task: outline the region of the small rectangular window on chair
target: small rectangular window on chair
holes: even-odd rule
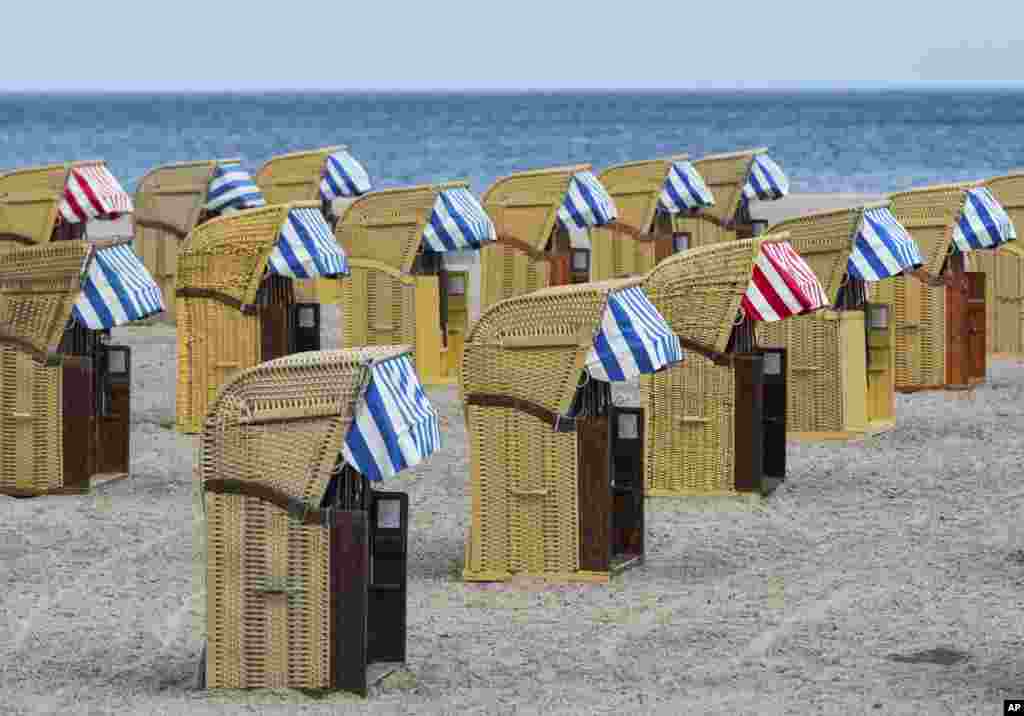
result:
[[[108,370],[111,375],[124,375],[128,371],[127,362],[127,353],[122,350],[110,350],[108,353]]]
[[[623,439],[629,439],[634,440],[639,438],[639,415],[635,413],[620,413],[618,416],[618,438]]]
[[[869,307],[869,314],[868,316],[869,328],[874,329],[884,329],[888,327],[889,321],[889,309],[888,305],[873,305]]]
[[[774,352],[768,352],[764,354],[764,375],[775,376],[780,375],[781,371],[781,354]]]
[[[585,249],[576,249],[573,251],[572,266],[574,271],[589,271],[590,263],[590,251]]]
[[[687,251],[690,247],[691,234],[684,232],[680,233],[674,233],[672,238],[673,242],[673,252],[677,253],[683,251]]]
[[[314,307],[304,307],[299,308],[299,315],[298,320],[300,328],[314,328],[316,323],[316,315]]]

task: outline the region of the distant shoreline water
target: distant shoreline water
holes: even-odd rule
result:
[[[468,92],[445,91],[169,93],[0,93],[0,171],[73,159],[103,158],[130,191],[145,172],[164,163],[218,157],[240,157],[252,172],[273,154],[344,143],[367,168],[378,187],[465,178],[481,194],[496,178],[519,170],[589,162],[599,170],[616,163],[681,153],[693,156],[764,145],[787,171],[795,192],[887,192],[923,184],[985,178],[1024,166],[1024,89],[980,90],[857,88],[842,91],[804,90],[611,91],[607,90]]]

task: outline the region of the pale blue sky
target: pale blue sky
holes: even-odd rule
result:
[[[0,45],[0,90],[116,90],[403,89],[664,88],[811,87],[970,83],[1022,86],[1024,3],[995,0],[980,5],[896,0],[705,2],[526,0],[500,3],[463,0],[433,3],[338,0],[245,3],[190,0],[98,0],[92,2],[5,0],[3,41]],[[760,80],[755,78],[803,76],[802,80]],[[843,77],[874,77],[880,80],[837,80]]]

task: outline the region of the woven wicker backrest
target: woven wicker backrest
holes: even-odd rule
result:
[[[185,237],[195,225],[206,201],[210,181],[218,164],[236,163],[237,159],[196,161],[170,164],[153,169],[140,180],[134,198],[134,235],[137,242],[145,243],[150,240],[169,238],[181,239]]]
[[[691,162],[704,180],[715,199],[715,205],[701,209],[702,214],[713,216],[720,221],[730,221],[735,215],[740,205],[743,187],[746,182],[751,164],[756,155],[767,152],[766,147],[710,156]]]
[[[0,175],[0,238],[24,244],[45,242],[49,240],[56,222],[59,202],[71,167],[92,164],[97,162],[80,162],[23,169]]]
[[[86,260],[91,256],[92,244],[84,241],[60,241],[17,250],[0,256],[0,327],[4,341],[37,354],[56,353],[75,302],[81,290],[81,277],[87,266]]]
[[[348,148],[341,145],[286,154],[271,158],[260,168],[255,177],[256,182],[268,204],[279,204],[298,201],[310,201],[319,199],[319,186],[328,155]]]
[[[555,223],[557,212],[568,190],[572,176],[579,171],[591,170],[589,164],[521,172],[498,180],[483,194],[482,205],[494,222],[498,236],[509,236],[526,243],[539,252],[545,248]]]
[[[326,490],[356,408],[369,381],[371,362],[409,353],[407,345],[378,347],[302,353],[266,362],[242,372],[226,383],[211,406],[203,428],[200,473],[202,480],[223,479],[244,481],[268,488],[317,509]]]
[[[430,218],[437,196],[444,190],[469,186],[465,181],[441,184],[423,185],[370,192],[356,199],[346,210],[338,222],[335,233],[337,241],[350,258],[372,259],[406,273],[410,271],[421,243],[423,231]]]
[[[639,278],[547,288],[500,302],[487,310],[473,327],[465,344],[461,385],[464,396],[475,393],[494,394],[520,399],[540,405],[553,412],[564,413],[569,409],[578,384],[586,356],[592,347],[611,291],[639,284]]]
[[[989,188],[998,202],[1008,213],[1019,233],[1024,229],[1024,172],[989,179],[984,184]]]
[[[939,274],[952,244],[953,231],[963,206],[966,191],[978,185],[974,182],[926,187],[893,194],[889,197],[892,203],[892,211],[896,218],[912,235],[925,261],[924,268],[933,275]]]
[[[888,201],[884,203],[815,213],[786,220],[771,227],[770,233],[785,231],[790,235],[789,242],[815,273],[831,303],[835,303],[846,272],[848,262],[864,210],[878,206],[889,206]]]
[[[280,230],[290,210],[296,208],[320,206],[315,202],[295,202],[287,204],[271,205],[213,219],[195,228],[180,248],[177,267],[178,289],[200,289],[218,292],[235,300],[244,305],[253,304],[270,255],[278,238]]]
[[[666,158],[627,163],[608,168],[598,178],[614,200],[618,211],[617,223],[626,224],[642,232],[647,232],[653,222],[660,195],[673,162],[686,160],[688,155],[679,155]],[[592,231],[602,231],[602,227]]]
[[[736,320],[743,295],[749,286],[762,242],[787,238],[787,234],[774,234],[753,239],[719,243],[678,253],[664,260],[643,278],[644,290],[648,297],[677,335],[700,343],[718,352],[725,352]]]

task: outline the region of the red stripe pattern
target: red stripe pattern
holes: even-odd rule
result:
[[[79,223],[94,219],[113,219],[125,213],[133,212],[133,201],[117,180],[104,165],[99,164],[73,168],[70,172],[58,211],[67,223]]]
[[[829,304],[823,288],[814,273],[788,242],[762,244],[760,254],[754,268],[751,282],[741,302],[745,317],[754,321],[773,322],[815,311]]]

